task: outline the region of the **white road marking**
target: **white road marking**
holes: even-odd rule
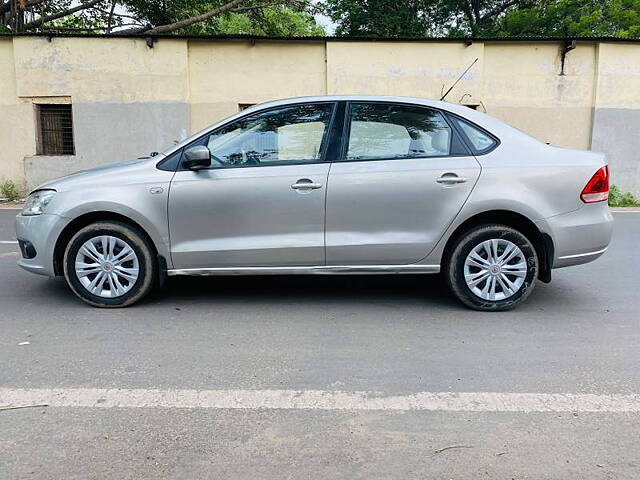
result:
[[[608,413],[623,412],[640,413],[640,395],[568,393],[525,393],[467,392],[463,393],[443,392],[421,392],[409,395],[383,395],[373,392],[354,392],[311,390],[178,390],[113,389],[73,388],[31,389],[0,388],[0,407],[6,407],[35,404],[47,404],[51,407],[114,408],[170,408],[193,409],[263,409],[330,410],[446,411],[459,412],[465,411],[484,412],[590,412]]]
[[[612,213],[640,213],[640,210],[612,210]]]
[[[7,241],[3,240],[4,241],[0,241],[0,244],[16,244],[17,246],[18,242],[17,240],[10,241]]]
[[[0,257],[11,257],[16,256],[19,254],[16,252],[11,252],[7,253],[4,253],[0,254]]]

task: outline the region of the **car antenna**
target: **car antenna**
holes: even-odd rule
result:
[[[442,102],[445,98],[456,85],[464,76],[473,66],[478,60],[480,58],[476,58],[471,64],[458,78],[453,84],[444,94],[440,99]]]

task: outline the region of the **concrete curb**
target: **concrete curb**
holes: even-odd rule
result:
[[[24,206],[24,204],[23,203],[9,202],[1,202],[0,200],[0,210],[7,209],[21,210]]]
[[[619,212],[636,213],[640,213],[640,207],[610,207],[611,211],[614,212]]]

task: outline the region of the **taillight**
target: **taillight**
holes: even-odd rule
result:
[[[609,200],[608,199],[609,195],[609,170],[607,165],[598,170],[592,177],[581,192],[581,198],[584,203],[591,203]]]

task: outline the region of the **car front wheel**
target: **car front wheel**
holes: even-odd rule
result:
[[[445,275],[450,288],[457,298],[472,309],[487,311],[501,311],[511,309],[521,303],[531,294],[536,282],[539,263],[535,248],[527,237],[513,228],[497,224],[476,227],[462,235],[456,242],[445,268]]]
[[[152,290],[158,269],[152,253],[152,249],[145,237],[138,229],[121,222],[104,221],[88,225],[77,232],[68,243],[63,259],[64,275],[69,286],[75,294],[88,304],[98,307],[124,307],[137,302]]]

